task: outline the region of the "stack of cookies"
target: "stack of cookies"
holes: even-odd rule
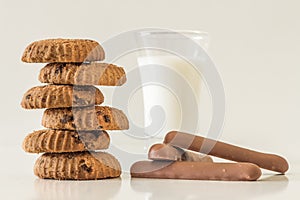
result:
[[[46,109],[43,116],[42,125],[48,129],[35,131],[27,136],[23,143],[23,148],[26,152],[33,153],[44,153],[36,162],[34,168],[34,173],[41,178],[59,179],[80,180],[86,180],[119,177],[121,173],[121,168],[119,162],[113,155],[99,150],[104,150],[108,148],[110,143],[110,138],[106,130],[121,130],[128,129],[128,120],[124,113],[120,110],[106,106],[98,106],[104,102],[104,97],[100,90],[92,85],[115,86],[120,86],[126,82],[125,72],[122,68],[112,64],[101,63],[105,56],[103,48],[96,42],[91,40],[71,39],[49,39],[34,42],[27,47],[21,60],[28,63],[49,63],[40,71],[39,78],[40,82],[49,84],[31,88],[25,93],[21,103],[22,107],[26,109]]]

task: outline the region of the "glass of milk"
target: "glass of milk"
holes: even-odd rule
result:
[[[144,104],[144,121],[145,131],[144,135],[149,145],[156,142],[161,142],[165,135],[172,130],[178,130],[190,132],[198,132],[199,119],[198,115],[199,111],[199,103],[201,100],[201,88],[203,83],[200,73],[188,62],[194,59],[201,59],[201,55],[194,49],[188,46],[187,40],[192,40],[206,50],[209,42],[208,34],[200,31],[168,31],[164,30],[154,31],[146,31],[138,32],[137,41],[141,47],[159,44],[162,48],[158,49],[142,48],[139,52],[137,60],[141,75]],[[177,48],[185,48],[186,55],[176,55],[172,53],[172,47]]]

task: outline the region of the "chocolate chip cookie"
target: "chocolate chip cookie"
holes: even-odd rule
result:
[[[108,153],[102,152],[78,152],[74,153],[46,153],[39,157],[36,162],[34,168],[34,174],[39,177],[47,179],[70,180],[91,180],[108,178],[119,177],[121,173],[121,167],[118,161],[115,157]]]
[[[126,77],[124,69],[113,64],[101,63],[91,62],[93,63],[50,63],[40,70],[39,78],[40,82],[44,83],[57,84],[83,85],[97,85],[114,86],[118,86],[123,85],[126,81]]]
[[[47,85],[45,86],[40,86],[34,87],[28,90],[24,95],[21,104],[22,107],[26,109],[50,108],[74,107],[78,107],[96,105],[103,103],[104,99],[103,95],[99,89],[93,86],[81,86],[59,85]]]
[[[42,121],[42,125],[47,128],[56,129],[79,130],[123,130],[129,128],[129,123],[127,118],[125,114],[121,110],[114,108],[106,106],[94,106],[96,107],[76,108],[65,108],[49,109],[45,110]]]
[[[105,54],[103,49],[98,42],[92,40],[84,39],[64,39],[58,38],[60,39],[48,39],[44,40],[36,41],[27,46],[23,54],[22,59],[23,62],[32,63],[43,63],[64,62],[77,62],[81,63],[83,62],[100,61],[105,58]]]
[[[55,130],[48,129],[44,130],[39,130],[34,132],[27,135],[23,142],[23,148],[25,152],[34,153],[41,153],[45,152],[52,153],[71,152],[86,151],[90,151],[106,149],[109,148],[110,138],[107,132],[102,130],[88,131],[81,131],[79,132],[67,130]]]

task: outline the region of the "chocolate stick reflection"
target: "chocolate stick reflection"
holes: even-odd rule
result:
[[[120,190],[122,182],[120,178],[116,178],[112,179],[106,179],[94,181],[62,181],[42,179],[35,179],[34,186],[36,194],[36,199],[53,199],[57,200],[61,199],[65,200],[68,199],[77,200],[86,199],[90,200],[95,199],[99,200],[102,197],[109,199],[113,198]]]
[[[270,195],[281,192],[287,188],[288,184],[288,178],[282,175],[278,176],[274,175],[276,176],[267,177],[257,181],[253,182],[231,182],[209,181],[195,181],[179,180],[155,179],[150,179],[132,178],[130,182],[131,187],[134,191],[143,193],[150,199],[171,199],[175,200],[190,199],[225,199],[235,197],[232,199],[236,198],[235,194],[241,196],[241,199],[254,199],[260,196],[265,196]]]

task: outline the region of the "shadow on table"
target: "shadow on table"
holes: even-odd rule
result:
[[[288,178],[283,175],[276,175],[268,177],[259,180],[259,181],[248,182],[224,181],[200,181],[196,180],[192,181],[188,180],[160,179],[150,179],[132,178],[130,182],[132,189],[137,192],[145,193],[145,198],[147,195],[147,199],[170,199],[175,200],[190,199],[204,199],[208,198],[219,199],[238,199],[254,199],[261,196],[278,193],[286,189],[288,185]]]
[[[39,179],[35,180],[34,185],[35,190],[37,199],[53,199],[57,200],[62,199],[66,200],[68,199],[77,200],[88,199],[86,200],[96,199],[98,200],[104,197],[109,199],[114,197],[119,191],[122,183],[121,178],[117,178],[113,179],[106,179],[94,181],[69,181],[63,180],[65,181],[51,180]]]

